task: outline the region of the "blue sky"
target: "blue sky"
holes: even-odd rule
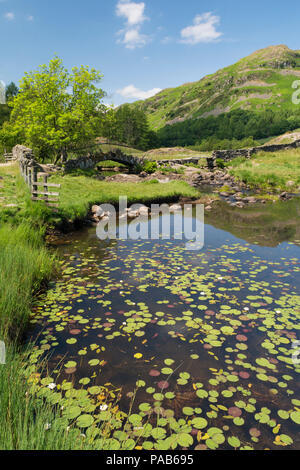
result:
[[[26,71],[35,70],[41,63],[47,63],[56,54],[63,59],[65,66],[69,68],[75,65],[91,65],[105,74],[101,86],[108,94],[106,101],[118,105],[124,102],[147,97],[161,89],[180,85],[187,82],[198,80],[204,76],[232,63],[256,50],[270,45],[285,44],[293,49],[300,49],[299,24],[300,3],[295,1],[276,2],[269,0],[254,0],[247,2],[235,0],[97,0],[0,0],[0,79],[5,82],[18,81]]]

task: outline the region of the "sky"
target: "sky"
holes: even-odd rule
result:
[[[107,93],[105,103],[116,105],[150,97],[162,89],[173,87],[197,80],[224,67],[257,50],[272,45],[285,44],[292,49],[300,49],[299,23],[300,3],[296,1],[253,0],[249,2],[235,0],[97,0],[0,0],[0,79],[6,83],[19,81],[26,71],[36,70],[39,65],[47,63],[56,55],[62,59],[66,67],[88,65],[101,71],[103,75],[101,86]]]

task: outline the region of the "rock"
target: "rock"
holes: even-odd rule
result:
[[[93,205],[91,211],[92,209],[93,214],[94,213],[98,212],[96,211],[101,207],[97,205]]]
[[[139,214],[142,215],[148,215],[149,211],[149,208],[145,206],[141,207],[139,210]]]
[[[171,179],[167,178],[163,180],[159,179],[158,180],[159,183],[165,184],[171,181],[169,180]]]
[[[180,205],[176,204],[174,204],[169,207],[170,212],[174,212],[178,211],[182,209]]]
[[[99,206],[95,214],[96,214],[97,217],[101,218],[109,214],[106,214],[104,210]]]
[[[212,206],[208,205],[209,206],[205,206],[205,210],[208,211],[212,210]]]
[[[252,204],[257,202],[257,199],[254,197],[246,197],[245,199],[244,197],[244,202],[246,202]]]
[[[143,171],[138,175],[143,178],[144,178],[148,176],[148,174],[144,171]]]
[[[128,218],[133,219],[139,216],[139,211],[135,211],[129,210],[127,214]]]
[[[291,180],[287,182],[286,185],[288,187],[293,187],[295,184],[295,182]]]

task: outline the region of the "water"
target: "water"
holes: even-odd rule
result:
[[[214,212],[206,216],[204,249],[197,252],[186,251],[184,240],[124,241],[99,241],[93,227],[66,236],[55,246],[62,260],[62,277],[53,282],[34,308],[31,336],[37,341],[36,354],[47,355],[50,381],[90,392],[93,407],[81,410],[95,413],[97,398],[112,415],[114,403],[106,390],[115,390],[120,410],[134,414],[127,431],[131,438],[141,426],[141,421],[146,419],[155,431],[146,440],[154,445],[171,447],[166,437],[172,435],[179,447],[222,449],[235,447],[261,449],[299,448],[300,399],[299,392],[300,365],[294,364],[292,358],[294,341],[300,340],[299,326],[300,310],[300,246],[299,201],[263,206],[238,211],[223,204]],[[55,402],[65,404],[64,393],[56,389]]]

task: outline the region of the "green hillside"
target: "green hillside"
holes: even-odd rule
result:
[[[224,113],[239,109],[259,112],[264,110],[271,109],[291,110],[296,107],[292,103],[292,84],[295,80],[300,79],[300,51],[294,51],[281,44],[280,46],[271,46],[256,52],[232,65],[207,76],[196,82],[185,84],[176,88],[166,89],[151,98],[144,101],[135,102],[132,106],[142,108],[148,116],[150,124],[153,129],[160,129],[166,125],[182,122],[188,119],[205,118],[212,116],[218,116]]]

